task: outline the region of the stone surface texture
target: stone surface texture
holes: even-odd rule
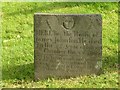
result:
[[[102,18],[100,14],[52,14],[48,14],[36,13],[34,16],[34,53],[35,79],[38,80],[49,78],[49,77],[62,78],[76,77],[82,75],[98,74],[100,72],[102,65]]]

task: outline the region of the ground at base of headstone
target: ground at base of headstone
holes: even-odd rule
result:
[[[68,79],[59,79],[49,78],[45,80],[35,81],[31,80],[33,79],[25,80],[3,80],[2,87],[5,88],[11,88],[9,87],[14,88],[67,88],[65,87],[70,88],[109,88],[107,87],[112,88],[117,88],[119,84],[118,80],[114,78],[118,78],[118,72],[106,72],[106,73],[99,75],[101,76],[92,75],[88,76],[84,76],[73,78],[72,77]],[[112,83],[109,83],[110,82]]]

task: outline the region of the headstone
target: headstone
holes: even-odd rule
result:
[[[68,14],[46,14],[36,13],[34,16],[34,51],[35,71],[35,78],[36,80],[45,79],[50,77],[59,78],[63,78],[76,77],[82,75],[98,74],[100,72],[102,65],[101,59],[102,57],[102,19],[100,14],[85,14],[87,15],[81,14],[72,14],[74,15]]]

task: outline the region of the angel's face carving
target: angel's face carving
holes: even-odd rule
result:
[[[65,17],[63,23],[64,28],[69,29],[73,28],[74,24],[74,21],[72,17]]]

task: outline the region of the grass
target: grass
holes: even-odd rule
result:
[[[2,49],[3,47],[2,58],[2,87],[15,88],[31,88],[35,87],[48,88],[117,88],[119,83],[118,82],[118,72],[117,68],[118,64],[118,16],[118,3],[77,3],[79,2],[72,3],[68,2],[60,3],[55,3],[51,2],[47,3],[43,2],[39,3],[27,2],[5,2],[7,3],[2,3],[2,10],[1,14],[2,20]],[[34,55],[33,51],[34,51],[33,22],[33,16],[35,12],[58,13],[65,13],[88,14],[94,14],[98,13],[102,15],[103,21],[102,39],[103,51],[102,49],[103,55],[103,69],[104,73],[98,76],[95,75],[79,77],[67,79],[60,79],[62,80],[51,78],[53,79],[49,79],[36,82],[33,81],[34,75]]]

